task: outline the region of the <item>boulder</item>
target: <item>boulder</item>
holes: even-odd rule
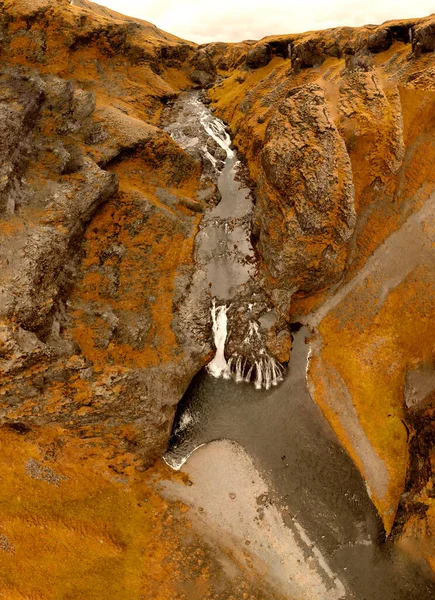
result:
[[[254,69],[263,67],[267,65],[270,61],[272,57],[272,52],[270,46],[267,44],[260,44],[248,51],[246,62],[247,62],[247,66]]]
[[[310,36],[294,43],[292,47],[291,58],[292,56],[292,66],[296,65],[300,68],[307,68],[319,66],[329,57],[341,58],[342,53],[339,44],[334,38],[330,39],[326,39],[321,36]]]
[[[385,28],[383,29],[379,29],[369,35],[368,40],[367,47],[369,51],[373,53],[377,53],[385,51],[390,47],[393,42],[393,37],[390,29]]]
[[[343,272],[347,253],[347,242],[355,225],[354,194],[350,161],[343,141],[330,114],[323,90],[316,84],[309,84],[292,90],[268,124],[261,159],[265,182],[258,192],[254,215],[254,230],[257,240],[257,246],[264,262],[267,283],[273,290],[275,302],[284,314],[288,309],[291,294],[297,290],[312,291],[326,286],[339,279]]]
[[[205,49],[199,49],[194,55],[190,61],[189,66],[192,70],[190,76],[191,80],[202,88],[206,88],[211,86],[215,80],[216,76],[216,68],[211,57],[209,55]]]
[[[412,44],[413,52],[417,54],[422,53],[431,52],[435,50],[435,23],[428,23],[414,29]]]

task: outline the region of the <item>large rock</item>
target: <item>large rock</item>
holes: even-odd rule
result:
[[[21,178],[29,158],[31,142],[30,135],[44,99],[44,93],[45,85],[41,78],[22,75],[18,72],[8,73],[4,71],[0,75],[0,136],[1,140],[0,149],[0,214],[14,214],[15,205],[18,200],[16,191],[19,187]]]
[[[267,44],[262,44],[256,46],[248,51],[247,58],[246,62],[247,62],[248,67],[255,69],[265,66],[269,63],[272,57],[271,47]]]
[[[393,41],[393,37],[391,31],[385,28],[386,29],[378,29],[373,33],[369,35],[368,40],[367,46],[369,51],[376,53],[382,52],[388,49],[391,45]]]
[[[323,91],[318,85],[311,84],[294,90],[282,103],[267,127],[264,147],[262,153],[262,165],[265,177],[263,186],[258,190],[255,211],[255,232],[258,247],[264,262],[267,284],[272,287],[281,310],[288,310],[291,294],[299,290],[307,292],[319,289],[339,279],[343,273],[347,252],[347,244],[355,223],[352,172],[349,158],[343,141],[330,115]]]
[[[179,93],[169,74],[175,67],[186,68],[194,47],[145,23],[116,17],[84,1],[85,10],[64,3],[18,1],[1,13],[3,67],[0,82],[1,145],[0,176],[0,365],[2,384],[0,407],[0,423],[15,424],[25,430],[48,424],[91,438],[119,457],[124,466],[140,461],[148,465],[165,450],[177,402],[210,351],[208,336],[192,335],[177,306],[183,301],[192,275],[193,240],[203,204],[196,195],[200,187],[200,166],[157,126],[162,105]],[[43,32],[45,41],[42,52],[38,41]],[[181,77],[181,86],[187,84],[187,73]],[[132,69],[126,78],[123,69]]]
[[[18,418],[28,426],[52,422],[100,438],[102,443],[118,445],[118,453],[133,448],[147,464],[164,451],[177,402],[209,350],[208,345],[185,334],[185,323],[178,323],[178,338],[172,328],[175,297],[189,285],[191,252],[197,212],[180,203],[180,210],[172,208],[178,200],[177,188],[199,176],[199,166],[161,130],[111,107],[95,108],[95,96],[53,76],[20,76],[18,70],[3,75],[3,111],[9,110],[9,119],[3,124],[5,144],[2,237],[0,257],[5,267],[1,275],[0,314],[2,321],[1,365],[3,381],[1,418],[5,423]],[[163,174],[162,184],[174,189],[170,206],[152,199],[152,187],[148,188],[149,174],[160,168]],[[144,178],[129,188],[140,168]],[[89,132],[99,127],[97,139],[89,140]],[[26,148],[25,162],[15,148]],[[111,172],[102,169],[99,165],[110,166]],[[118,178],[123,182],[118,193]]]
[[[412,45],[414,53],[420,53],[433,52],[435,49],[435,23],[424,23],[414,29],[412,39]]]
[[[342,50],[338,41],[334,37],[327,38],[317,35],[310,34],[304,37],[300,40],[293,42],[291,55],[293,67],[300,68],[318,67],[329,57],[341,58]]]
[[[190,66],[192,70],[190,76],[191,80],[202,88],[210,87],[216,77],[216,68],[213,61],[209,55],[206,48],[199,48],[190,61]]]

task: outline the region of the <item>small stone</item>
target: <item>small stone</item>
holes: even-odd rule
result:
[[[55,473],[50,467],[44,466],[39,462],[33,458],[29,458],[26,463],[25,467],[27,475],[32,478],[38,480],[45,481],[53,485],[58,486],[64,480],[68,480],[68,477]]]
[[[13,545],[5,535],[1,534],[0,535],[0,549],[11,554],[14,554],[15,550]]]
[[[193,484],[194,483],[190,480],[189,479],[186,483],[187,486],[192,486]]]
[[[232,492],[230,494],[229,492],[229,496],[231,499],[235,499],[236,498],[236,494]]]

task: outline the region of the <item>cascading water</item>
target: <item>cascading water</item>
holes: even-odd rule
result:
[[[216,118],[215,118],[208,114],[203,114],[200,120],[201,123],[206,132],[213,138],[222,149],[226,151],[227,158],[232,158],[234,155],[234,153],[230,147],[231,143],[231,139],[225,128],[223,122]]]
[[[213,327],[213,333],[216,350],[215,356],[207,366],[208,372],[215,377],[222,377],[229,380],[231,374],[229,366],[225,358],[224,352],[227,333],[227,306],[222,306],[216,307],[215,299],[213,299],[212,307],[211,311]]]
[[[259,390],[263,387],[268,390],[283,380],[283,367],[261,346],[256,355],[251,350],[256,340],[261,342],[258,323],[250,321],[248,333],[241,345],[248,348],[247,353],[249,357],[238,352],[233,353],[227,363],[224,352],[227,335],[227,312],[229,308],[225,305],[217,307],[215,298],[213,299],[211,312],[213,334],[216,351],[214,358],[207,366],[207,370],[212,376],[228,379],[232,376],[237,383],[254,381],[255,388]]]
[[[260,290],[256,281],[256,258],[250,241],[251,229],[252,202],[249,191],[239,180],[240,163],[231,146],[231,139],[223,122],[214,116],[200,100],[197,94],[190,94],[181,104],[179,118],[166,128],[174,140],[188,152],[197,157],[199,153],[202,158],[204,175],[211,176],[217,183],[221,196],[219,204],[206,212],[202,220],[196,239],[196,257],[197,277],[194,286],[196,296],[209,303],[216,354],[207,368],[210,375],[227,379],[232,378],[237,382],[253,382],[257,389],[264,388],[268,389],[282,381],[283,368],[266,349],[262,333],[253,311],[256,302],[241,302],[241,298],[255,296],[254,290]],[[245,337],[239,338],[238,346],[234,350],[234,332],[242,332],[246,331]],[[232,339],[229,361],[225,356],[228,337]],[[271,311],[263,299],[263,311]]]
[[[309,575],[307,593],[294,593],[292,597],[329,599],[366,598],[372,600],[434,599],[434,587],[422,576],[416,579],[413,565],[395,557],[391,546],[383,553],[378,540],[382,538],[383,528],[357,468],[336,439],[317,405],[310,397],[307,378],[309,348],[305,340],[311,336],[307,328],[293,328],[292,359],[286,372],[268,351],[265,332],[278,327],[276,317],[255,282],[255,258],[250,241],[251,201],[248,193],[236,178],[238,163],[223,123],[215,119],[195,95],[189,95],[181,103],[182,114],[172,128],[173,138],[196,157],[201,156],[207,177],[214,173],[222,198],[219,204],[205,213],[196,237],[194,274],[186,321],[191,332],[198,314],[198,333],[205,335],[204,323],[210,310],[213,336],[216,352],[209,365],[194,377],[178,406],[168,450],[163,458],[171,468],[179,470],[197,448],[218,440],[230,440],[245,449],[268,479],[277,497],[266,500],[271,509],[281,515],[284,528],[277,532],[279,551],[271,569],[294,562],[294,549],[283,544],[282,532],[290,530],[305,559],[297,560],[295,575],[285,580],[286,586],[299,581],[303,570]],[[251,480],[251,471],[234,474],[230,456],[223,454],[223,483],[199,454],[196,459],[206,477],[205,485],[193,477],[193,485],[181,487],[193,495],[192,512],[198,507],[197,519],[205,518],[217,505],[215,529],[219,531],[223,517],[230,515],[238,500],[232,486],[238,484],[243,491]],[[257,515],[239,538],[253,548],[251,532],[256,522],[265,534],[257,546],[262,562],[272,534],[264,520],[266,507],[264,494],[251,499]],[[231,522],[231,545],[247,507],[244,503]],[[313,569],[325,583],[323,590],[313,594],[310,584]],[[203,501],[204,488],[210,491],[213,507]],[[223,496],[224,483],[231,492],[229,502]],[[217,449],[209,446],[209,457]]]

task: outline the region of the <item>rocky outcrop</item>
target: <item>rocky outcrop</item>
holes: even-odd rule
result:
[[[266,44],[262,44],[256,46],[248,51],[246,60],[247,66],[254,69],[265,66],[269,63],[272,57],[272,54],[270,46]]]
[[[210,87],[216,78],[216,69],[212,60],[207,51],[207,48],[200,48],[194,55],[191,60],[190,64],[192,71],[190,76],[193,82],[197,84],[199,87],[204,88]]]
[[[177,304],[183,296],[191,278],[193,241],[203,200],[199,198],[201,166],[157,126],[161,108],[180,91],[172,84],[170,72],[177,64],[187,85],[193,46],[160,31],[150,24],[124,19],[94,9],[91,2],[77,8],[66,2],[29,2],[10,3],[1,18],[3,36],[0,104],[1,122],[0,227],[1,291],[0,295],[2,391],[1,421],[29,429],[51,423],[113,449],[113,456],[131,456],[124,464],[147,465],[165,450],[177,401],[211,349],[208,340],[185,335],[183,323],[177,323]],[[120,69],[135,69],[138,64],[146,77],[130,85],[128,78],[113,75]],[[66,32],[60,38],[57,33],[59,26]],[[43,36],[45,44],[34,44]]]
[[[254,318],[261,321],[261,310],[273,303],[273,326],[264,318],[267,350],[284,362],[292,346],[285,324],[297,320],[312,328],[312,350],[308,373],[311,393],[364,478],[387,532],[434,564],[434,554],[428,542],[435,523],[431,466],[433,457],[433,357],[434,207],[434,18],[393,21],[381,25],[278,36],[235,44],[215,43],[198,46],[161,31],[146,21],[128,18],[86,0],[4,0],[0,17],[0,265],[0,420],[4,455],[16,461],[17,435],[29,453],[11,476],[5,467],[10,532],[0,531],[0,548],[9,558],[29,535],[18,528],[30,520],[17,505],[23,472],[31,480],[26,495],[35,494],[34,482],[68,490],[65,512],[77,501],[89,527],[89,500],[76,490],[94,479],[89,465],[84,480],[78,473],[84,447],[106,465],[119,486],[145,469],[164,451],[177,404],[192,378],[212,353],[204,306],[199,320],[192,314],[199,309],[190,295],[195,270],[193,244],[204,208],[218,197],[195,152],[185,153],[162,128],[161,113],[187,87],[207,88],[214,111],[225,120],[246,163],[255,196],[254,237],[262,288]],[[121,535],[132,525],[120,520],[120,531],[94,526],[104,562],[124,553],[136,533]],[[143,481],[125,505],[125,490],[111,494],[145,531],[152,522],[137,515],[144,496]],[[228,346],[233,353],[244,339],[242,318]],[[58,533],[58,508],[55,504],[56,519],[41,518],[41,527]],[[98,518],[111,525],[117,516],[98,503]],[[216,162],[224,158],[219,145],[207,140],[207,150]],[[6,589],[10,597],[40,595],[38,590]],[[108,491],[99,479],[91,501]],[[153,499],[162,523],[166,518],[164,505]],[[74,534],[78,547],[101,556]],[[56,452],[66,473],[56,474]],[[151,595],[160,588],[157,580],[145,589]],[[64,447],[67,439],[75,448],[70,457]]]
[[[76,252],[75,246],[82,235],[85,227],[100,205],[118,191],[116,174],[103,172],[93,160],[82,155],[77,138],[82,136],[94,107],[94,96],[74,89],[70,83],[53,77],[43,78],[37,75],[21,75],[15,71],[2,74],[3,101],[2,108],[7,117],[4,122],[7,158],[3,163],[4,168],[2,197],[3,217],[10,221],[33,208],[38,214],[25,220],[17,218],[25,227],[3,242],[2,255],[6,268],[4,272],[0,308],[3,317],[44,337],[53,325],[51,321],[60,297],[68,283],[65,268]],[[46,180],[37,190],[28,180],[38,160],[44,164],[46,177],[51,170],[56,178]],[[50,125],[55,127],[56,117],[63,121],[57,125],[65,134],[44,139],[37,138],[37,127],[49,119]],[[62,180],[62,175],[75,174],[69,181]]]
[[[413,28],[412,35],[412,43],[413,51],[415,55],[420,55],[421,53],[432,52],[435,50],[435,24],[431,22],[427,23],[422,23],[417,26]]]
[[[329,57],[341,58],[341,51],[339,43],[333,38],[332,39],[324,36],[312,35],[304,39],[295,41],[292,46],[292,66],[297,69],[300,68],[307,68],[319,66]]]
[[[319,289],[338,280],[342,274],[345,265],[347,243],[352,233],[355,222],[352,175],[350,161],[343,141],[328,111],[324,93],[319,85],[310,84],[291,91],[267,126],[261,160],[264,173],[262,188],[257,197],[254,232],[258,248],[269,276],[267,287],[273,289],[278,299],[278,306],[281,312],[288,311],[291,294],[300,290],[307,292]],[[276,199],[272,209],[271,203],[270,185],[274,191]]]

